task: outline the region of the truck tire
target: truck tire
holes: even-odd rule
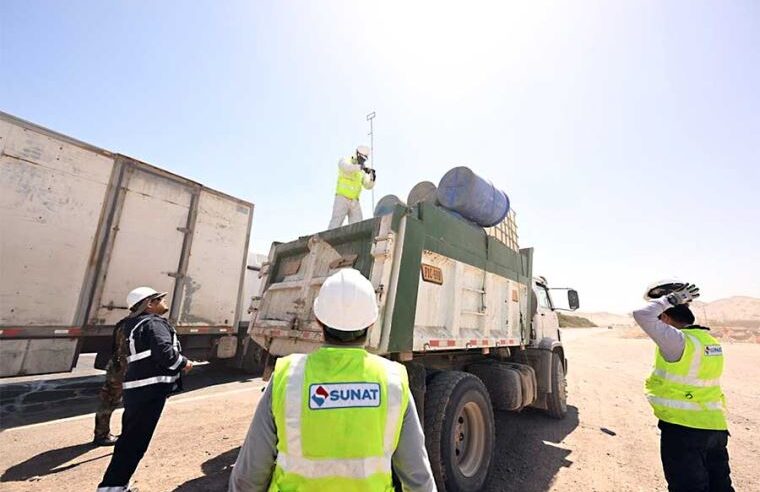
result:
[[[551,368],[552,372],[551,381],[551,392],[547,396],[547,412],[550,417],[557,419],[563,419],[567,413],[567,401],[566,378],[563,363],[558,352],[553,352],[551,358]]]
[[[488,476],[495,439],[495,427],[492,407],[488,393],[484,385],[476,376],[460,371],[443,371],[432,377],[427,386],[425,402],[425,427],[426,443],[434,476],[439,492],[473,492],[481,490]]]

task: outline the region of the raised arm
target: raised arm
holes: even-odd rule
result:
[[[633,312],[633,316],[635,321],[658,346],[664,358],[669,362],[675,362],[681,359],[685,345],[685,338],[682,331],[659,320],[659,316],[666,310],[674,306],[665,297],[661,297],[652,301],[644,307]]]

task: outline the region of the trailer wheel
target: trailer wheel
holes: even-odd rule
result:
[[[266,356],[265,350],[252,340],[250,340],[246,343],[242,343],[239,348],[240,364],[240,368],[247,374],[259,376],[264,372],[264,368]]]
[[[472,492],[481,490],[488,476],[495,439],[495,427],[492,406],[486,388],[476,376],[459,371],[444,371],[434,376],[428,384],[425,399],[425,427],[426,443],[434,476],[439,490],[449,492]]]
[[[552,392],[547,395],[547,412],[550,417],[557,419],[563,419],[567,413],[567,400],[566,377],[562,360],[559,353],[555,352],[552,355],[552,369],[551,386]]]

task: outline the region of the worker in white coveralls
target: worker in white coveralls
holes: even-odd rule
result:
[[[727,447],[728,435],[724,397],[720,384],[724,361],[721,344],[710,333],[709,329],[695,324],[695,318],[689,307],[690,302],[699,297],[699,289],[694,285],[674,280],[663,280],[648,286],[644,298],[649,302],[646,306],[633,312],[635,321],[657,345],[654,371],[646,382],[647,396],[657,418],[661,432],[660,445],[662,464],[669,492],[733,492]]]
[[[338,178],[331,220],[329,225],[329,229],[340,227],[347,216],[348,223],[352,224],[362,220],[362,213],[359,199],[362,189],[373,189],[375,182],[376,174],[375,170],[366,165],[369,155],[369,150],[367,146],[362,145],[356,148],[354,155],[340,159],[338,166]]]
[[[294,354],[277,360],[272,378],[261,399],[230,477],[229,492],[278,491],[393,491],[392,468],[405,491],[435,491],[436,487],[425,447],[423,433],[409,385],[406,368],[402,365],[368,353],[364,348],[368,331],[378,317],[376,295],[371,283],[356,269],[343,269],[327,278],[313,304],[315,316],[323,331],[325,345],[308,355]]]

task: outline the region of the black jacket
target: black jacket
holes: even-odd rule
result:
[[[181,354],[181,348],[175,330],[166,319],[154,314],[144,314],[123,321],[122,327],[126,342],[128,364],[123,386],[125,398],[147,398],[167,395],[182,388],[181,371],[187,364],[187,358]]]

